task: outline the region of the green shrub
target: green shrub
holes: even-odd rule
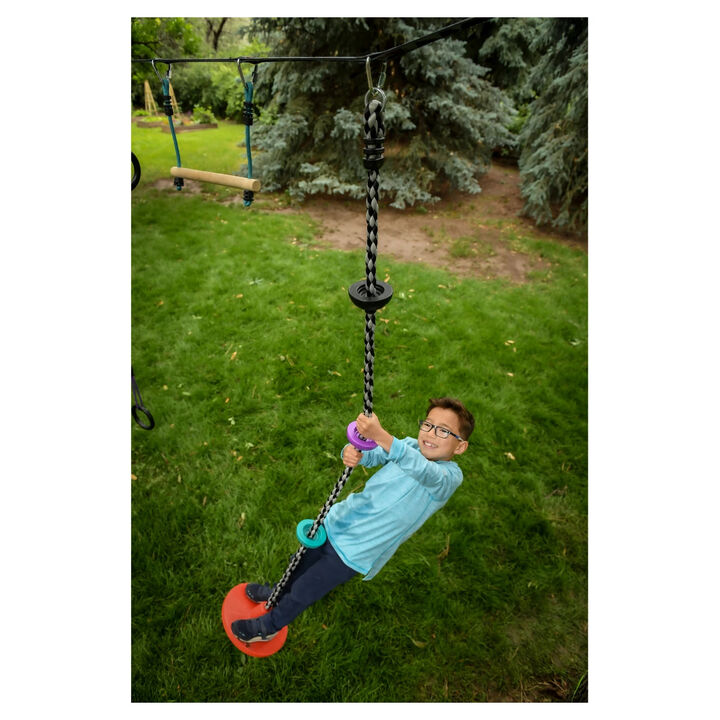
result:
[[[196,105],[193,110],[192,121],[195,124],[217,123],[214,113],[209,109],[200,105]]]

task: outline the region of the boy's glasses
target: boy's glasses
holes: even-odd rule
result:
[[[463,438],[446,428],[435,425],[426,420],[426,421],[419,421],[419,427],[422,431],[429,432],[434,429],[435,436],[445,440],[448,436],[452,436],[462,442]]]

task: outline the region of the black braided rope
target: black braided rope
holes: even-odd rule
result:
[[[299,564],[302,557],[307,549],[303,546],[301,546],[293,556],[283,575],[274,588],[266,603],[265,608],[266,610],[270,610],[275,604],[281,593],[295,570]]]
[[[365,154],[364,164],[368,171],[366,199],[366,227],[367,233],[366,256],[366,287],[369,298],[377,294],[376,274],[378,235],[379,170],[384,160],[384,136],[383,105],[378,99],[370,99],[364,112]],[[369,417],[373,410],[375,337],[375,312],[365,312],[365,356],[364,379],[364,414]]]
[[[365,330],[365,354],[364,377],[364,392],[363,396],[364,408],[364,414],[368,417],[372,416],[373,408],[374,380],[374,363],[375,347],[374,343],[375,329],[375,313],[366,313]]]
[[[366,201],[367,250],[366,257],[366,284],[369,296],[374,296],[376,293],[376,271],[378,223],[377,212],[377,200],[379,192],[378,172],[374,170],[368,173]]]
[[[366,194],[366,221],[367,237],[366,260],[366,283],[368,295],[373,297],[376,293],[376,270],[378,226],[379,174],[379,169],[383,162],[384,124],[382,110],[382,104],[379,100],[373,99],[367,105],[364,115],[365,147],[364,153],[365,157],[364,164],[368,171]]]
[[[378,226],[379,169],[383,161],[384,126],[381,101],[374,99],[368,103],[364,115],[365,143],[365,166],[368,170],[366,202],[366,220],[367,234],[366,257],[366,284],[368,296],[377,295],[376,276]],[[375,336],[375,312],[365,312],[365,351],[363,409],[365,415],[369,417],[373,411]],[[352,472],[352,467],[345,468],[315,520],[307,536],[312,539],[340,494]],[[292,557],[282,577],[274,587],[265,605],[267,611],[274,606],[306,551],[306,547],[302,544]]]

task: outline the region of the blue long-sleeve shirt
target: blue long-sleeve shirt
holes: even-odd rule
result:
[[[380,447],[364,452],[359,463],[367,467],[384,466],[366,482],[363,492],[350,494],[346,499],[332,506],[324,522],[329,541],[345,564],[365,576],[364,580],[372,579],[405,540],[409,538],[431,515],[443,506],[461,483],[463,478],[461,468],[454,461],[429,461],[421,454],[417,440],[413,438],[393,439],[389,453]]]

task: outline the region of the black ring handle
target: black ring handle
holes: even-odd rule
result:
[[[132,415],[136,422],[140,427],[144,429],[149,430],[153,429],[155,425],[154,419],[150,412],[145,408],[141,406],[136,405],[132,407]],[[138,410],[145,415],[149,423],[145,425],[138,416]]]
[[[140,179],[141,175],[141,170],[139,162],[135,154],[131,152],[131,158],[133,169],[133,175],[131,185],[131,190],[134,190],[138,183]]]
[[[348,289],[348,293],[351,300],[356,306],[362,309],[367,313],[373,313],[388,304],[393,296],[393,288],[389,283],[375,282],[377,295],[368,295],[367,283],[365,279],[351,285]]]

